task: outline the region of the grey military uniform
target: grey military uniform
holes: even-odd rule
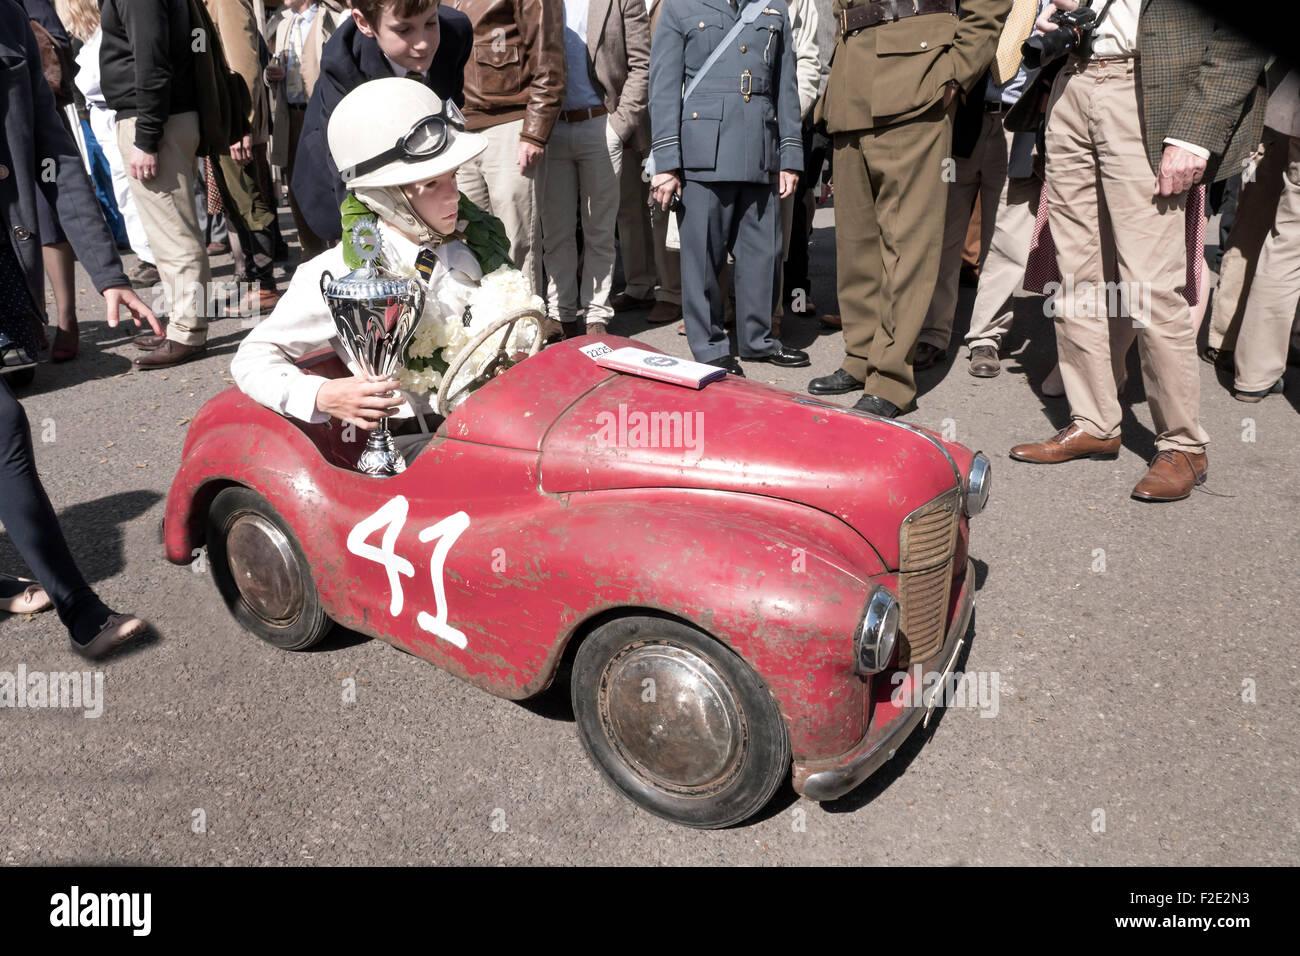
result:
[[[655,168],[662,172],[677,170],[684,180],[680,221],[683,313],[691,351],[699,362],[723,358],[730,352],[723,322],[724,294],[716,279],[729,251],[734,255],[738,341],[741,357],[765,356],[780,348],[770,335],[772,311],[777,297],[781,252],[781,222],[777,183],[780,170],[802,172],[803,154],[796,72],[790,21],[784,0],[752,0],[764,6],[754,22],[745,26],[683,104],[682,91],[740,17],[727,0],[664,0],[652,44],[650,71],[650,110]]]

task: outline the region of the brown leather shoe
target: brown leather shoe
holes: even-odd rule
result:
[[[1208,462],[1206,454],[1191,453],[1180,450],[1160,450],[1152,460],[1148,472],[1133,489],[1132,497],[1140,500],[1161,502],[1180,500],[1188,497],[1195,486],[1204,482],[1208,471]]]
[[[1081,458],[1112,460],[1116,458],[1121,444],[1121,436],[1105,440],[1094,438],[1073,422],[1050,439],[1042,442],[1027,443],[1014,446],[1010,451],[1010,458],[1033,463],[1054,464]]]
[[[157,348],[138,357],[134,360],[134,364],[140,369],[148,369],[168,367],[180,364],[202,355],[206,352],[206,345],[190,346],[168,339]]]
[[[840,313],[828,313],[819,316],[819,320],[826,325],[835,328],[842,328],[842,321]]]
[[[40,584],[30,579],[0,573],[0,610],[12,614],[32,614],[50,610],[53,606],[47,593]]]
[[[654,324],[662,324],[682,320],[682,314],[681,305],[657,300],[646,318],[647,322]]]
[[[997,347],[989,345],[978,345],[970,349],[969,364],[969,371],[971,375],[983,378],[989,378],[997,376],[1001,370]]]
[[[607,323],[596,321],[590,321],[585,324],[586,329],[585,334],[592,335],[603,335],[608,334]]]
[[[267,316],[281,298],[283,294],[273,288],[260,287],[249,291],[239,305],[240,314],[246,316]]]
[[[145,333],[135,337],[132,343],[136,348],[145,351],[153,351],[160,347],[166,340],[165,335],[160,335],[153,333]]]

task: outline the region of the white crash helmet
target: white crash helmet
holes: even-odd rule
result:
[[[387,218],[412,228],[422,243],[434,240],[439,234],[417,216],[400,187],[423,182],[452,171],[481,154],[488,144],[483,136],[464,130],[464,118],[453,102],[443,100],[424,84],[402,77],[389,77],[365,82],[345,95],[330,116],[327,132],[329,148],[346,186],[366,205]]]

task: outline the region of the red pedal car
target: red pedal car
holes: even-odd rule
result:
[[[971,619],[974,585],[966,520],[984,507],[990,489],[988,459],[925,431],[731,376],[697,390],[604,369],[580,350],[581,339],[553,346],[491,380],[452,413],[402,474],[368,478],[353,467],[364,441],[335,421],[313,426],[281,417],[231,388],[209,401],[191,424],[165,513],[166,554],[175,564],[189,564],[204,545],[220,593],[244,628],[283,649],[309,648],[336,623],[398,646],[501,698],[524,699],[546,690],[562,667],[569,670],[578,733],[593,762],[614,786],[649,811],[689,827],[734,825],[761,810],[788,776],[803,797],[829,801],[849,791],[885,762],[927,714],[890,676],[919,662],[936,673],[953,669]],[[347,374],[331,355],[310,369],[319,375]],[[613,347],[641,344],[604,335]]]

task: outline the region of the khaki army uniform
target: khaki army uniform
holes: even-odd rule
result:
[[[868,5],[858,0],[834,0],[836,39],[826,92],[817,109],[833,139],[838,296],[845,342],[844,371],[865,383],[865,392],[907,409],[916,394],[911,359],[937,281],[948,189],[944,173],[951,162],[952,110],[944,108],[945,91],[953,81],[968,93],[989,66],[1012,0],[962,0],[960,19],[940,0],[879,0]],[[845,12],[859,6],[884,7],[902,18],[843,32]]]

